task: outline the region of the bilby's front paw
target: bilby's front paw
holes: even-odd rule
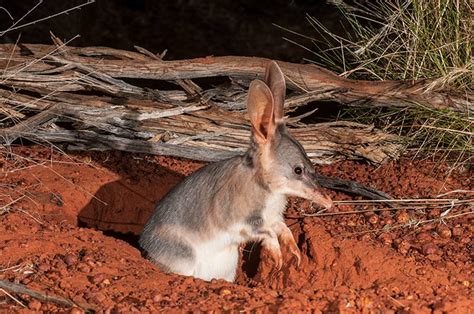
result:
[[[301,262],[301,254],[293,235],[291,231],[285,224],[283,221],[279,221],[273,225],[273,229],[275,233],[279,235],[280,241],[282,245],[287,246],[290,252],[294,257],[296,262],[296,266],[299,267]]]
[[[282,268],[283,262],[282,254],[278,240],[275,236],[274,238],[269,238],[265,239],[262,243],[263,248],[267,250],[269,254],[275,265],[274,267],[276,270],[280,270]]]
[[[300,251],[292,234],[290,233],[289,235],[285,234],[281,236],[281,241],[283,245],[287,246],[290,252],[294,257],[296,262],[296,266],[299,267],[301,263],[301,255]]]
[[[275,267],[274,265],[275,270],[281,270],[283,264],[283,260],[281,252],[278,248],[278,250],[273,250],[273,249],[269,251],[269,252],[273,261],[275,265]]]

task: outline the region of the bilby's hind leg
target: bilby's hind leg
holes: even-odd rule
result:
[[[158,236],[155,236],[146,240],[146,245],[142,245],[145,249],[147,253],[147,257],[160,268],[163,272],[170,272],[191,277],[195,271],[196,265],[196,256],[193,248],[183,240],[178,238],[174,239],[171,239]]]

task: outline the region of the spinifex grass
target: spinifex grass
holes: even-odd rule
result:
[[[385,131],[392,133],[396,133],[406,138],[407,149],[415,151],[415,157],[421,153],[425,156],[436,156],[441,160],[452,162],[456,165],[464,164],[467,165],[474,163],[474,119],[464,114],[447,109],[441,110],[414,104],[412,107],[375,108],[369,107],[346,108],[340,118],[352,119],[361,123],[372,124]]]
[[[473,89],[474,65],[472,54],[474,35],[473,8],[468,0],[395,0],[391,1],[378,1],[374,4],[368,3],[364,6],[348,6],[341,2],[338,6],[345,20],[346,36],[342,37],[331,32],[321,22],[310,16],[306,16],[308,20],[324,41],[314,41],[317,48],[314,52],[318,59],[314,61],[353,78],[401,80],[414,80],[422,78],[447,78],[432,88],[451,86],[462,90]]]
[[[344,18],[342,23],[346,31],[344,36],[333,33],[322,22],[310,16],[306,16],[309,22],[319,34],[319,40],[297,34],[311,40],[315,44],[315,48],[304,47],[314,53],[317,58],[311,61],[337,72],[343,76],[355,79],[384,80],[415,80],[424,78],[432,80],[422,91],[442,90],[448,93],[454,90],[472,98],[474,87],[474,63],[473,59],[474,37],[474,22],[473,7],[469,0],[391,0],[372,3],[349,5],[341,1],[333,1],[341,11]],[[438,153],[442,151],[444,157],[457,153],[456,161],[465,163],[473,160],[473,149],[474,120],[469,112],[458,113],[447,110],[436,110],[415,104],[409,107],[375,109],[367,108],[346,108],[344,114],[365,123],[373,123],[382,128],[406,136],[409,147],[418,151]]]

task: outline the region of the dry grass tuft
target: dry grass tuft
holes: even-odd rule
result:
[[[322,23],[311,16],[307,16],[308,21],[325,41],[314,41],[317,48],[314,52],[318,59],[314,62],[330,68],[349,78],[378,80],[413,80],[428,78],[434,79],[430,86],[430,90],[454,87],[459,90],[472,91],[474,79],[474,63],[472,55],[474,40],[473,6],[468,0],[447,0],[443,1],[423,0],[394,0],[350,6],[341,1],[336,5],[345,18],[347,29],[345,37],[331,33]]]
[[[344,36],[333,33],[322,22],[308,15],[307,20],[318,33],[321,40],[317,40],[305,35],[292,33],[313,41],[315,47],[306,47],[294,41],[288,40],[314,53],[316,60],[308,60],[337,72],[342,76],[358,79],[379,80],[410,80],[429,79],[429,83],[422,92],[439,91],[464,94],[467,101],[474,101],[474,61],[473,57],[474,39],[474,10],[471,0],[447,0],[443,1],[423,0],[403,0],[381,1],[350,5],[341,0],[333,0],[332,2],[341,12],[344,17],[343,25],[347,31]],[[370,107],[343,108],[343,117],[361,122],[374,124],[380,128],[406,137],[408,148],[416,151],[415,155],[435,156],[442,161],[452,161],[456,165],[471,165],[474,157],[474,120],[470,112],[458,113],[447,110],[437,110],[414,104],[410,107],[374,109]]]

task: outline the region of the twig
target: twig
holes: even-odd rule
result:
[[[457,193],[471,194],[474,193],[474,190],[470,190],[456,189],[457,190],[453,190],[442,194],[440,194],[435,197],[441,197],[452,194]]]
[[[388,229],[387,227],[368,230],[357,232],[346,234],[349,235],[356,235],[370,233],[384,232],[396,229],[411,227],[415,226],[415,227],[432,222],[439,221],[447,220],[448,219],[452,219],[463,216],[469,215],[473,215],[474,211],[469,211],[471,212],[465,212],[444,217],[438,218],[429,219],[416,221],[416,223],[411,222],[404,224],[395,225],[391,226]]]
[[[21,306],[25,308],[26,308],[26,305],[25,305],[20,301],[12,295],[5,290],[0,288],[0,291],[7,295],[9,297]]]
[[[24,195],[20,197],[15,199],[9,203],[6,204],[0,207],[0,213],[2,213],[6,211],[7,211],[8,208],[12,205],[16,203],[25,197],[25,195]]]
[[[23,19],[32,12],[40,5],[42,4],[43,0],[39,0],[37,4],[32,8],[24,15],[10,27],[3,31],[0,31],[0,37],[1,37],[8,32],[29,26],[43,21],[48,20],[61,15],[66,14],[74,10],[76,10],[93,3],[96,1],[94,0],[89,0],[86,2],[68,9],[62,11],[34,21],[19,25],[16,25]]]
[[[388,205],[391,206],[390,201],[392,198],[391,196],[384,192],[361,184],[353,181],[336,178],[329,177],[317,174],[317,179],[318,183],[322,186],[330,189],[342,191],[347,193],[351,193],[363,196],[373,200],[385,200]]]
[[[0,280],[0,287],[1,289],[10,291],[14,293],[25,294],[44,302],[51,302],[55,303],[59,305],[66,306],[70,307],[77,306],[87,311],[95,309],[89,304],[77,303],[69,299],[60,296],[49,294],[43,292],[30,289],[25,286],[21,284],[17,284],[6,280]]]

